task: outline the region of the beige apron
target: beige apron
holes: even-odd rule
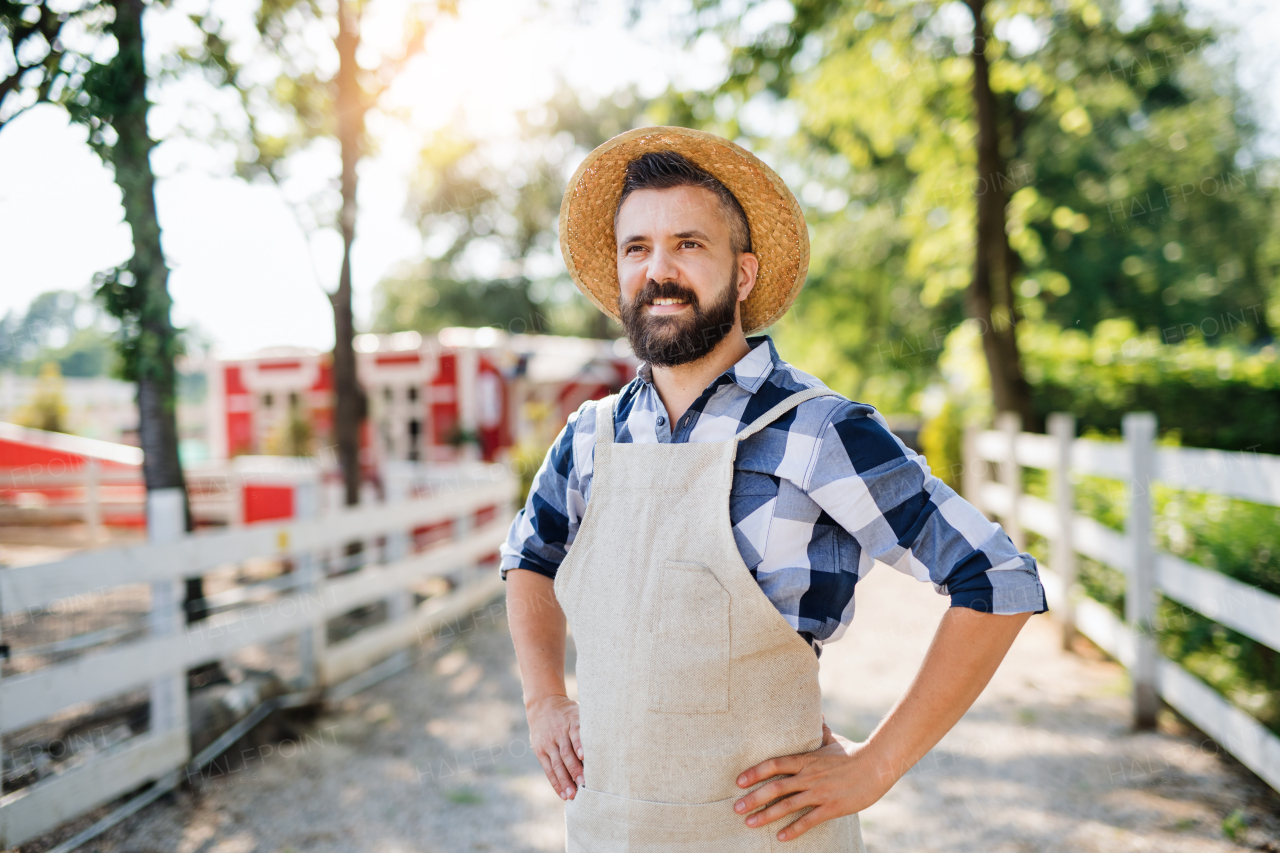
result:
[[[748,827],[732,805],[748,791],[735,785],[738,774],[768,758],[811,751],[821,746],[822,713],[816,654],[765,595],[742,560],[730,526],[729,501],[737,444],[805,400],[833,391],[809,388],[776,405],[729,441],[664,444],[614,443],[613,397],[598,403],[592,492],[580,529],[556,576],[554,590],[568,620],[576,645],[584,783],[566,806],[567,853],[743,853],[778,850],[799,853],[864,853],[857,814],[825,822],[793,841],[779,842],[775,834],[800,815],[794,813],[763,827]]]

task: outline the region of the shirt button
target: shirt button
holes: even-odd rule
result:
[[[657,421],[657,426],[661,426],[665,425],[666,421],[665,416],[658,416]]]

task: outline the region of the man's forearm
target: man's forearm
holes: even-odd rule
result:
[[[509,624],[520,670],[526,707],[547,695],[565,695],[564,667],[566,644],[566,619],[554,594],[552,579],[531,570],[513,569],[507,573],[507,605]]]
[[[955,725],[985,688],[1030,614],[1000,615],[981,613],[964,607],[953,607],[945,613],[919,671],[909,689],[871,735],[862,749],[885,792],[933,747]]]

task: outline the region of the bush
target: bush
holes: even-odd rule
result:
[[[922,452],[928,462],[931,472],[957,491],[961,489],[963,426],[961,408],[948,398],[938,414],[926,421],[920,430],[919,437]]]
[[[1153,491],[1155,543],[1160,549],[1273,594],[1280,594],[1280,509],[1221,496],[1187,492],[1156,485]],[[1162,654],[1186,668],[1280,735],[1280,653],[1173,600],[1162,597],[1156,613],[1157,640]],[[1122,533],[1127,515],[1128,490],[1121,481],[1082,476],[1075,480],[1076,511]],[[1083,592],[1123,619],[1125,603],[1125,577],[1120,571],[1080,555],[1077,562],[1078,580]],[[1046,497],[1047,477],[1040,471],[1027,471],[1026,493]],[[1038,537],[1030,537],[1031,554],[1042,560],[1047,558],[1048,544]]]
[[[1273,345],[1251,353],[1228,347],[1211,347],[1196,339],[1166,345],[1152,332],[1140,333],[1129,320],[1113,320],[1100,323],[1092,336],[1042,323],[1024,323],[1019,338],[1028,380],[1033,387],[1035,411],[1042,419],[1052,412],[1071,412],[1082,429],[1118,435],[1125,412],[1148,411],[1155,413],[1162,436],[1174,433],[1186,446],[1280,454],[1280,363]]]
[[[1119,436],[1122,416],[1129,411],[1154,411],[1165,443],[1280,454],[1280,368],[1271,347],[1252,354],[1190,342],[1168,347],[1137,333],[1130,323],[1102,323],[1092,336],[1038,325],[1022,333],[1027,372],[1035,390],[1037,412],[1072,411],[1085,435],[1095,438]],[[1152,493],[1155,541],[1160,549],[1270,593],[1280,595],[1280,508],[1156,485]],[[1187,669],[1280,735],[1280,653],[1178,602],[1161,598],[1157,612],[1157,639],[1161,653]],[[1128,509],[1128,490],[1122,481],[1079,475],[1074,482],[1076,511],[1123,533]],[[1084,556],[1078,558],[1078,580],[1084,593],[1124,618],[1125,575]],[[1025,470],[1023,487],[1028,494],[1049,498],[1047,472]],[[1027,546],[1036,559],[1048,559],[1048,542],[1031,534]]]

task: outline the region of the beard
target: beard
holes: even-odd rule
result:
[[[738,272],[736,266],[727,287],[704,308],[693,291],[669,281],[663,282],[649,281],[629,304],[619,297],[620,318],[635,356],[642,361],[656,367],[672,367],[691,363],[710,353],[732,330],[736,324]],[[646,312],[644,307],[659,298],[676,298],[685,300],[691,309],[675,315],[654,315]]]

